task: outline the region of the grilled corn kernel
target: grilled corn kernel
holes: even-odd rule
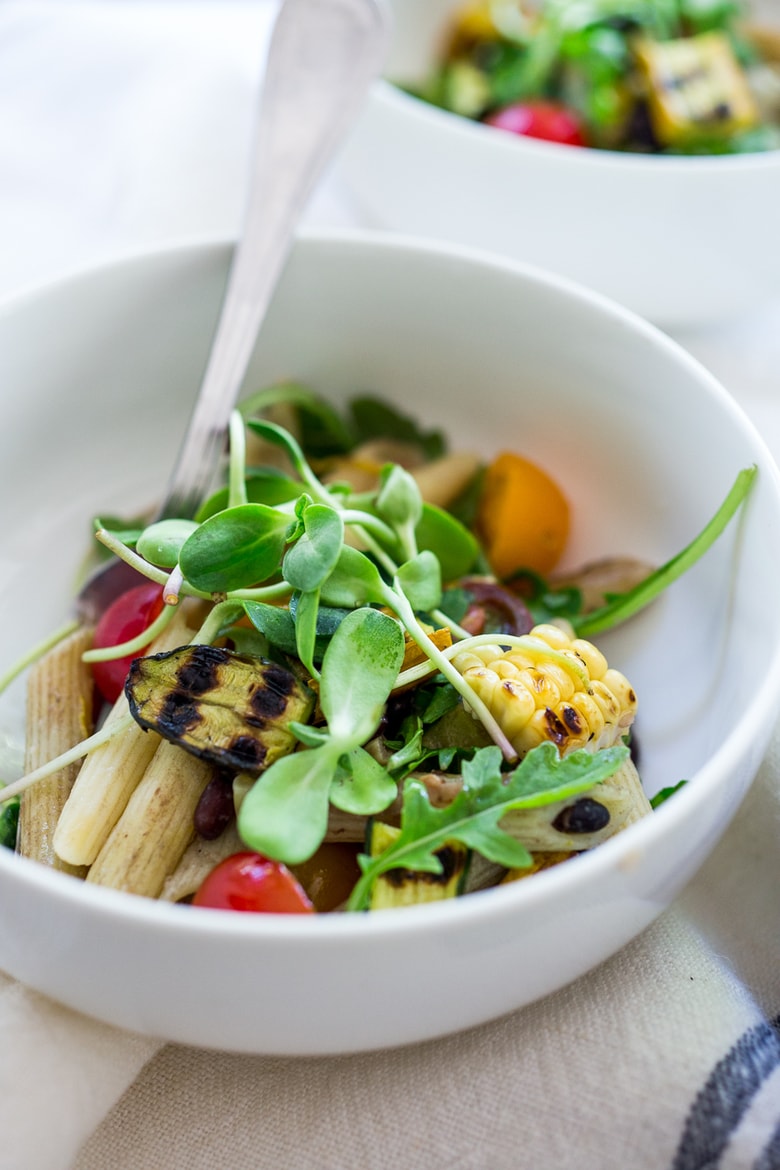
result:
[[[521,645],[503,651],[498,644],[476,645],[452,658],[454,665],[477,694],[486,704],[520,757],[546,739],[555,742],[562,755],[579,748],[595,751],[617,743],[633,722],[637,704],[636,696],[629,682],[620,672],[609,667],[605,656],[589,642],[573,637],[570,629],[549,625],[536,626]]]

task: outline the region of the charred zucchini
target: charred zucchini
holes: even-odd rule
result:
[[[449,899],[460,895],[464,890],[469,860],[469,850],[461,844],[453,842],[435,852],[443,867],[440,874],[399,868],[391,869],[377,877],[372,888],[369,910],[388,909]],[[375,820],[369,827],[368,851],[372,857],[378,856],[396,837],[401,830]]]
[[[280,665],[264,659],[206,645],[193,644],[168,652],[134,660],[125,687],[132,715],[141,727],[151,730],[197,756],[227,768],[256,775],[293,749],[296,741],[289,729],[290,721],[307,722],[314,708],[314,695],[295,675]]]

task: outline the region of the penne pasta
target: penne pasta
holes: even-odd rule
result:
[[[53,840],[54,849],[60,860],[74,866],[87,866],[92,864],[127,804],[130,796],[151,761],[160,742],[160,737],[132,723],[113,739],[93,751],[85,761],[60,816]],[[192,634],[183,614],[178,614],[155,642],[150,651],[156,653],[173,649],[189,641]],[[107,717],[107,723],[129,717],[128,701],[122,694]]]
[[[163,740],[158,746],[146,771],[132,793],[124,810],[108,836],[87,875],[88,882],[155,898],[160,895],[166,879],[178,866],[187,847],[194,837],[194,814],[199,800],[213,773],[214,766]]]
[[[32,771],[66,751],[90,734],[93,728],[94,689],[90,669],[82,660],[83,653],[91,645],[92,629],[83,626],[52,648],[30,671],[27,692],[25,770]],[[83,875],[84,870],[67,863],[54,852],[53,840],[59,817],[72,789],[81,765],[80,761],[69,765],[25,791],[21,797],[17,849],[20,854],[67,872]]]

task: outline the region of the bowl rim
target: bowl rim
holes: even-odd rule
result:
[[[47,895],[63,907],[73,907],[99,919],[187,937],[208,934],[239,939],[286,940],[304,946],[323,939],[344,940],[357,936],[371,940],[418,932],[446,931],[460,923],[497,921],[556,898],[571,882],[630,867],[632,855],[653,850],[661,837],[673,832],[727,784],[744,754],[745,741],[766,745],[780,707],[780,640],[768,660],[762,685],[757,688],[749,711],[683,788],[654,812],[571,862],[536,873],[533,882],[516,882],[440,903],[398,908],[392,914],[246,915],[163,902],[95,886],[4,849],[0,851],[0,882],[21,883],[35,893]],[[559,291],[564,297],[575,298],[666,351],[714,396],[755,451],[755,460],[780,513],[780,470],[754,424],[713,374],[668,334],[625,307],[569,279],[528,264],[467,246],[369,230],[306,228],[299,233],[295,245],[309,251],[328,249],[359,253],[394,253],[481,266]],[[235,241],[221,237],[204,238],[115,256],[20,291],[0,305],[0,316],[5,317],[50,296],[61,296],[72,286],[151,265],[183,259],[192,264],[223,253],[226,260]]]
[[[506,131],[435,106],[407,92],[386,76],[377,80],[370,91],[369,104],[376,103],[407,123],[419,122],[428,132],[452,137],[457,148],[466,150],[480,144],[483,149],[494,148],[500,157],[509,158],[519,150],[532,159],[562,162],[567,159],[577,166],[630,173],[634,169],[639,176],[646,177],[648,170],[663,173],[729,171],[773,171],[780,167],[780,149],[723,155],[668,155],[615,151],[590,147],[578,147],[511,134]]]

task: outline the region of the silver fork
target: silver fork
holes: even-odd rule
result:
[[[283,0],[275,23],[268,54],[250,168],[249,189],[242,230],[232,260],[225,296],[203,379],[158,517],[192,517],[212,484],[223,448],[228,424],[262,322],[287,259],[296,228],[311,193],[361,107],[370,84],[381,71],[388,39],[388,24],[382,0]],[[77,613],[86,620],[93,620],[139,576],[122,561],[114,561],[89,578],[77,597]]]

